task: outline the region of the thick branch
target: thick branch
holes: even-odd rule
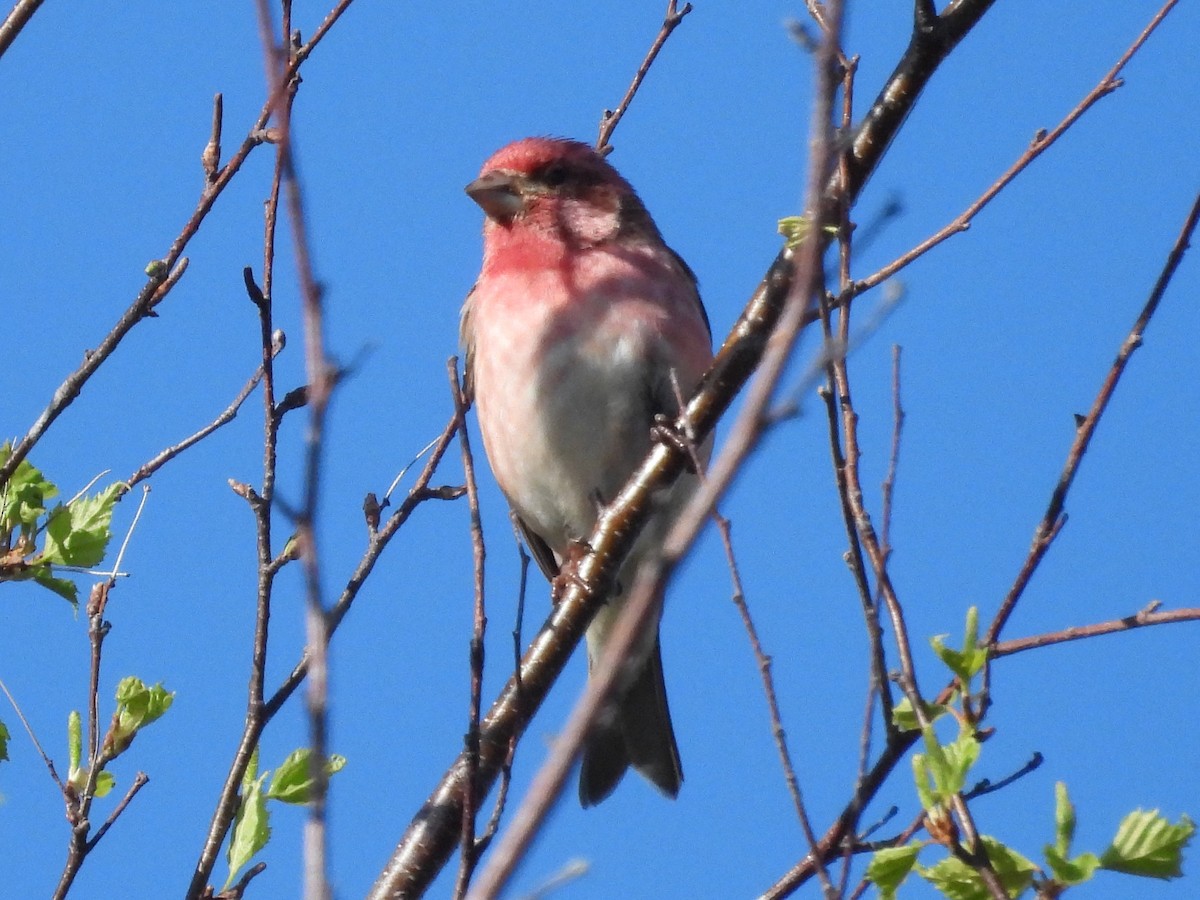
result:
[[[0,26],[0,57],[5,53],[19,34],[41,5],[44,0],[19,0]]]

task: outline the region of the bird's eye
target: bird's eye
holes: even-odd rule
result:
[[[569,173],[566,167],[557,163],[548,166],[541,174],[540,180],[546,187],[555,188],[562,186],[568,179]]]

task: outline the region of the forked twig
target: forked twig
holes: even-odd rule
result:
[[[677,0],[669,0],[667,10],[659,32],[638,69],[626,93],[615,110],[606,110],[602,114],[598,138],[594,148],[602,156],[608,155],[613,149],[609,142],[612,134],[629,107],[641,84],[664,44],[674,30],[692,10],[692,4],[686,1],[682,9],[677,9]]]
[[[1123,342],[1089,412],[1077,425],[1076,434],[1044,515],[1035,530],[1032,546],[1017,578],[1000,607],[983,640],[987,644],[995,643],[1039,564],[1065,521],[1063,511],[1067,495],[1097,427],[1132,355],[1141,345],[1144,333],[1187,249],[1200,219],[1200,194],[1198,194],[1143,308]]]
[[[228,407],[211,422],[190,436],[176,444],[163,450],[153,458],[142,465],[125,483],[125,488],[120,492],[123,496],[135,485],[151,476],[167,463],[217,430],[235,419],[242,405],[263,377],[265,369],[264,362],[245,384]],[[283,331],[277,331],[269,351],[272,358],[283,350],[285,343]]]
[[[1126,51],[1083,99],[1051,131],[1039,130],[1028,147],[1009,168],[956,218],[940,230],[873,274],[848,286],[843,292],[843,298],[855,296],[880,284],[949,238],[968,229],[975,216],[1039,156],[1051,146],[1097,102],[1120,88],[1124,83],[1118,76],[1179,0],[1167,0]]]
[[[465,419],[468,402],[459,379],[457,357],[451,357],[447,365],[454,405],[468,500],[474,576],[474,608],[472,637],[470,644],[470,695],[467,733],[465,738],[468,764],[466,793],[464,798],[460,845],[460,866],[454,893],[455,898],[465,896],[481,850],[475,836],[478,808],[482,799],[475,787],[479,761],[480,717],[484,660],[484,642],[486,627],[485,586],[485,550],[473,458]]]

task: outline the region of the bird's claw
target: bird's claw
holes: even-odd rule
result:
[[[590,544],[583,540],[576,539],[569,542],[565,556],[560,564],[558,574],[551,579],[551,601],[556,605],[572,584],[585,589],[589,586],[586,581],[578,575],[576,570],[579,562],[592,552]]]
[[[683,457],[686,469],[693,474],[697,474],[694,448],[694,444],[687,435],[677,428],[673,420],[664,414],[660,413],[655,415],[651,430],[651,437],[653,441],[665,445],[674,450]]]

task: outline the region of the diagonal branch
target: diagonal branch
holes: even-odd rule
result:
[[[13,447],[10,456],[0,467],[0,487],[7,483],[16,468],[43,436],[50,426],[74,401],[95,372],[109,357],[132,328],[153,315],[155,307],[163,301],[182,275],[188,264],[182,253],[201,226],[217,200],[255,147],[275,137],[265,129],[276,103],[273,94],[268,99],[238,150],[214,177],[208,177],[195,209],[169,248],[167,255],[147,266],[148,281],[96,349],[86,353],[84,362],[61,383],[50,402],[26,434]],[[281,81],[286,84],[293,76],[353,0],[340,0],[308,41],[295,52],[283,73]]]
[[[614,503],[603,513],[591,541],[594,552],[578,567],[579,583],[572,584],[526,652],[519,674],[505,686],[482,723],[477,790],[484,794],[495,781],[511,740],[521,735],[569,658],[598,606],[597,592],[581,586],[602,584],[614,574],[649,513],[651,492],[673,482],[684,466],[679,454],[660,444],[654,448]],[[933,73],[994,0],[961,3],[945,13],[935,41],[925,32],[918,33],[857,132],[844,179],[835,175],[828,182],[818,218],[829,221],[839,201],[851,207]],[[795,252],[789,248],[782,249],[726,339],[687,410],[687,421],[681,430],[703,440],[760,363],[794,284]],[[426,889],[457,845],[467,762],[462,754],[452,763],[407,830],[368,896],[371,900],[417,896]],[[888,747],[861,784],[864,797],[871,797],[909,745]],[[845,814],[820,844],[834,848],[846,834],[851,819]],[[817,317],[801,308],[796,328]]]
[[[626,93],[615,110],[605,110],[601,118],[600,129],[595,148],[600,155],[605,156],[611,152],[613,148],[609,142],[612,134],[628,109],[650,68],[667,40],[675,29],[692,10],[692,4],[686,1],[682,9],[677,9],[677,0],[668,0],[668,6],[661,28],[636,73]]]
[[[1000,607],[983,640],[983,644],[994,644],[1037,568],[1065,521],[1064,507],[1067,495],[1097,427],[1132,355],[1141,346],[1144,333],[1187,249],[1200,219],[1200,194],[1198,194],[1143,308],[1122,344],[1090,410],[1079,424],[1065,463],[1046,510],[1036,529],[1031,549],[1013,585]]]
[[[19,0],[0,26],[0,57],[4,54],[41,5],[44,0]]]

